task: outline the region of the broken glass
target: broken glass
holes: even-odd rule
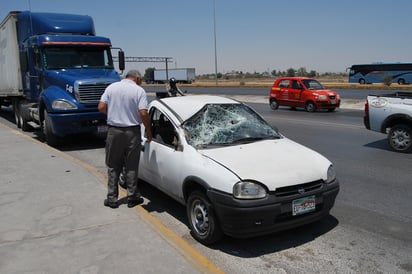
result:
[[[280,138],[278,132],[262,119],[259,115],[246,105],[242,104],[209,104],[204,106],[201,110],[183,124],[186,133],[186,137],[189,144],[197,148],[204,148],[211,145],[229,145],[252,142],[265,139],[271,139]]]

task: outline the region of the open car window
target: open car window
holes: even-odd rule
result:
[[[173,125],[167,117],[167,116],[157,109],[153,108],[151,111],[150,115],[151,119],[151,125],[154,139],[160,143],[170,146],[174,146],[176,142],[177,138],[177,135]]]

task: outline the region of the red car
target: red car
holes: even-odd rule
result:
[[[315,79],[303,77],[283,77],[276,79],[271,89],[269,101],[270,107],[274,110],[278,109],[279,106],[304,107],[309,112],[313,112],[319,109],[326,109],[331,112],[340,106],[340,97],[337,92],[324,87]]]

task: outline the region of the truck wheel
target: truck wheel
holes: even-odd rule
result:
[[[24,116],[22,114],[22,109],[21,102],[19,102],[18,105],[18,114],[19,124],[22,130],[23,131],[25,132],[30,130],[31,128],[29,124],[28,125],[28,120],[24,118]]]
[[[388,142],[391,147],[394,151],[400,152],[404,152],[404,153],[412,151],[412,142],[411,138],[412,134],[412,129],[409,125],[400,124],[392,127],[388,135]]]
[[[43,124],[44,122],[43,129],[43,133],[44,133],[47,144],[53,147],[54,147],[58,146],[59,142],[59,137],[52,132],[51,123],[50,117],[49,117],[46,108],[44,111],[44,119]]]
[[[19,109],[19,102],[17,101],[13,101],[13,110],[15,121],[17,128],[21,128],[21,122],[19,116],[20,118]]]
[[[202,192],[198,191],[193,191],[190,195],[188,199],[186,207],[187,215],[192,234],[195,239],[201,243],[205,245],[209,245],[215,243],[223,237],[223,233],[220,227],[211,204],[206,196]]]
[[[305,107],[306,111],[311,112],[315,112],[317,108],[314,102],[310,101],[307,102]]]
[[[270,102],[270,106],[272,110],[277,110],[279,106],[279,104],[277,100],[275,99],[271,99]]]

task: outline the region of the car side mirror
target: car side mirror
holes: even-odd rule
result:
[[[179,142],[177,137],[176,136],[175,134],[172,144],[173,144],[176,151],[178,151],[182,152],[183,150],[183,145]]]

